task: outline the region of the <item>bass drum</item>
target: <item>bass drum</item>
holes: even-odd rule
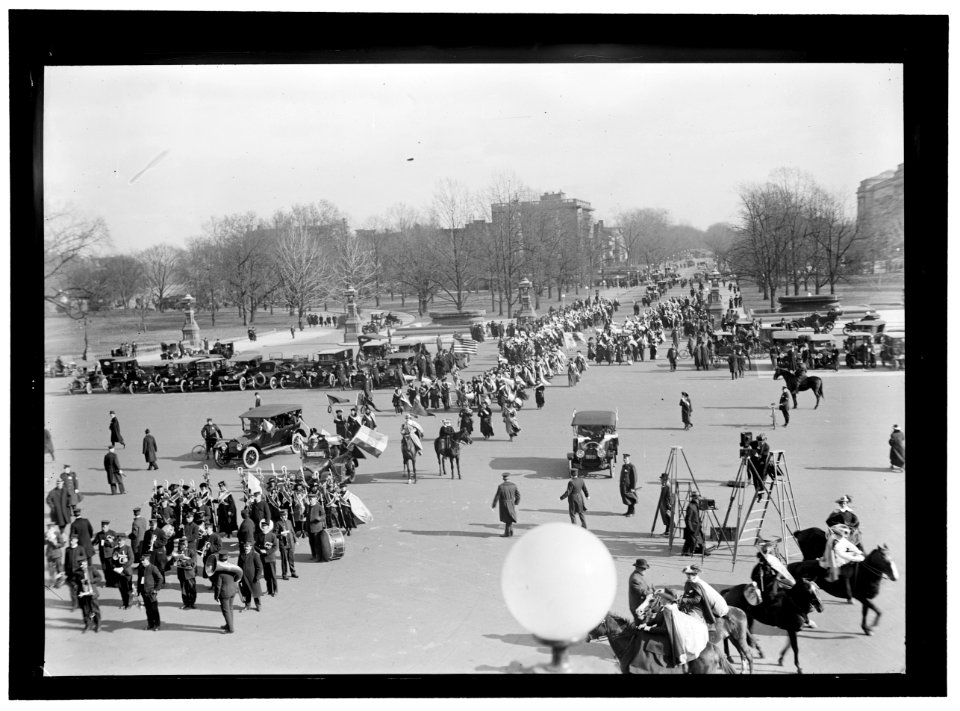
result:
[[[343,557],[345,550],[345,539],[342,530],[338,528],[327,528],[322,531],[320,536],[321,554],[321,559],[326,562],[338,560]]]

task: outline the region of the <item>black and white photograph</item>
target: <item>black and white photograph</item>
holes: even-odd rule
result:
[[[42,373],[32,396],[43,417],[44,570],[41,698],[44,682],[84,677],[362,676],[425,679],[438,675],[508,676],[716,674],[725,694],[749,696],[776,683],[797,690],[801,675],[857,676],[864,687],[835,693],[870,694],[870,676],[909,675],[908,597],[908,576],[934,578],[907,529],[935,522],[923,536],[942,538],[945,482],[940,454],[930,519],[911,518],[905,465],[906,431],[927,425],[907,417],[905,169],[918,148],[904,138],[920,128],[945,139],[945,102],[930,127],[909,110],[904,52],[864,49],[864,38],[848,51],[679,47],[648,56],[625,41],[595,42],[611,18],[590,22],[581,47],[472,46],[467,54],[419,43],[364,49],[356,34],[337,52],[301,47],[238,59],[244,41],[151,56],[152,44],[112,56],[110,46],[45,57],[33,108],[32,197],[43,242]],[[918,282],[911,301],[943,316],[922,323],[924,341],[951,328],[938,292]],[[910,260],[933,282],[945,279],[939,241]],[[946,17],[928,17],[933,61],[946,61]],[[36,288],[18,269],[33,255],[10,263],[15,290]],[[932,226],[945,228],[945,207],[932,192]],[[932,238],[910,207],[915,246]],[[276,30],[279,13],[239,20]],[[946,408],[946,386],[932,390],[936,419]],[[946,95],[945,63],[929,91]],[[131,32],[144,23],[121,13],[115,20]],[[470,695],[497,695],[474,677]]]

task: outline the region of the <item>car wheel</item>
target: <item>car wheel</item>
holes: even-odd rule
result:
[[[272,376],[269,381],[269,385],[270,389],[276,389],[278,384],[276,376]]]
[[[265,386],[267,381],[266,376],[262,373],[257,373],[254,377],[254,381],[257,386],[261,388]]]
[[[243,451],[242,460],[244,465],[249,469],[253,468],[258,464],[260,457],[258,450],[254,447],[250,446]]]
[[[100,385],[101,389],[105,392],[109,392],[109,383],[107,379],[108,378],[103,377],[100,381]]]
[[[241,391],[245,391],[247,386],[247,381],[245,377],[241,376],[238,381],[239,388]]]
[[[187,383],[185,380],[181,380],[179,385],[181,393],[186,393],[187,391]]]
[[[93,392],[93,387],[92,383],[88,382],[87,382],[85,386],[85,390],[87,394],[92,394]]]
[[[151,382],[147,384],[147,392],[150,393],[154,393],[156,389],[156,387],[155,383]]]
[[[161,394],[165,394],[166,392],[165,381],[161,380],[158,384],[158,389]]]
[[[68,385],[68,394],[72,395],[75,394],[74,387],[73,383],[72,383]]]
[[[292,435],[291,444],[294,453],[300,454],[304,450],[305,438],[301,433],[297,432]]]
[[[132,382],[128,384],[128,392],[131,394],[135,394],[136,390],[136,384]]]
[[[286,376],[280,376],[278,379],[278,384],[280,389],[284,389],[286,388],[287,378]]]
[[[225,447],[217,447],[214,451],[214,459],[215,463],[218,468],[222,468],[227,465],[227,451]]]
[[[219,391],[222,392],[224,391],[224,386],[222,381],[219,381],[217,385]]]
[[[212,392],[214,388],[214,384],[212,379],[211,379],[207,381],[208,383],[208,391],[210,391]]]

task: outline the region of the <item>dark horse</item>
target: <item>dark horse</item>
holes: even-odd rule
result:
[[[407,481],[417,483],[416,458],[420,452],[411,436],[406,434],[401,437],[401,452],[403,460],[404,471],[407,475]]]
[[[458,479],[462,478],[460,474],[460,466],[459,462],[460,450],[460,443],[467,444],[472,444],[472,440],[465,430],[462,429],[452,435],[437,437],[434,442],[434,446],[441,472],[441,476],[445,476],[446,460],[450,460],[451,474],[453,480],[454,468],[456,464],[456,473]]]
[[[819,527],[793,533],[798,541],[803,541],[800,545],[805,560],[788,565],[791,574],[805,576],[816,580],[818,586],[832,596],[849,600],[847,582],[849,582],[849,595],[862,603],[861,628],[866,635],[872,635],[871,628],[877,626],[882,613],[872,601],[879,593],[881,583],[884,576],[895,582],[899,578],[898,571],[886,544],[879,545],[867,555],[864,561],[851,563],[841,568],[841,577],[834,581],[827,580],[827,570],[822,568],[816,558],[822,555],[825,547],[826,535]],[[872,625],[867,624],[868,610],[876,614]]]
[[[743,593],[748,584],[743,584],[721,591],[721,595],[729,605],[738,607],[744,611],[748,620],[748,627],[752,633],[753,620],[788,631],[789,640],[779,655],[778,662],[781,666],[788,649],[792,648],[798,675],[803,672],[799,664],[797,633],[804,625],[806,614],[812,609],[821,612],[823,607],[818,595],[815,583],[807,579],[800,579],[792,588],[785,590],[781,596],[771,599],[766,595],[759,605],[750,605]]]
[[[671,665],[668,660],[670,655],[669,642],[664,634],[651,634],[641,630],[624,618],[610,613],[602,622],[587,635],[586,641],[589,642],[606,636],[624,674],[683,674],[734,674],[735,670],[726,659],[717,645],[709,643],[696,659],[691,660],[684,665]]]
[[[791,395],[793,400],[793,408],[797,409],[797,392],[808,390],[812,390],[816,398],[815,410],[819,405],[821,398],[825,398],[822,387],[822,381],[820,377],[816,376],[805,376],[799,380],[791,371],[777,367],[773,377],[774,381],[782,376]]]

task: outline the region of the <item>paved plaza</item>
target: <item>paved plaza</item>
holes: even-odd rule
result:
[[[570,417],[574,409],[618,409],[621,453],[631,453],[641,484],[636,517],[625,518],[616,477],[589,479],[588,525],[614,557],[619,581],[613,611],[627,616],[627,579],[638,556],[651,562],[646,578],[656,585],[683,586],[682,568],[693,559],[679,557],[679,541],[670,556],[666,539],[650,533],[659,490],[658,477],[673,446],[681,445],[704,496],[716,499],[721,520],[732,490],[724,484],[737,473],[740,431],[766,432],[772,448],[785,451],[802,527],[821,526],[840,494],[849,494],[860,518],[866,550],[886,542],[900,571],[900,582],[884,581],[876,603],[884,615],[872,638],[860,631],[860,607],[824,595],[824,613],[812,616],[819,627],[800,633],[801,665],[806,673],[901,672],[905,664],[905,539],[904,474],[889,471],[887,437],[894,422],[904,427],[905,374],[888,370],[823,372],[825,400],[815,412],[812,393],[801,393],[788,429],[771,427],[770,405],[781,391],[766,359],[742,380],[731,380],[726,368],[698,373],[688,359],[672,374],[665,358],[631,365],[591,366],[576,389],[560,375],[546,391],[546,407],[537,412],[532,397],[518,415],[523,431],[511,444],[495,406],[493,440],[478,439],[461,454],[463,480],[442,479],[431,451],[419,459],[419,483],[410,486],[403,475],[398,435],[401,417],[392,413],[389,390],[376,391],[378,428],[392,437],[384,457],[362,461],[352,490],[373,513],[373,520],[354,531],[339,562],[311,563],[306,540],[298,541],[298,580],[281,581],[277,598],[264,597],[262,611],[236,615],[236,635],[226,638],[219,633],[223,620],[206,580],[199,580],[197,610],[183,610],[175,572],[159,596],[162,632],[146,633],[144,611],[119,609],[119,590],[101,589],[102,632],[83,634],[80,611],[70,612],[68,589],[46,590],[46,673],[53,675],[103,674],[103,659],[118,660],[110,674],[420,674],[502,672],[519,663],[547,661],[547,652],[509,615],[500,592],[500,573],[507,550],[529,529],[543,523],[568,520],[565,502],[559,500],[568,479],[566,456],[571,447]],[[189,456],[206,417],[213,417],[228,438],[240,433],[238,414],[253,406],[253,392],[66,395],[66,379],[46,379],[45,422],[55,438],[57,462],[45,464],[45,494],[65,462],[79,472],[84,513],[97,531],[103,518],[116,530],[129,531],[133,507],[145,504],[155,481],[202,481],[202,465]],[[264,404],[302,403],[307,424],[332,429],[325,390],[260,390]],[[116,410],[127,446],[117,451],[126,476],[126,495],[111,496],[103,468],[109,410]],[[516,539],[505,539],[491,499],[506,470],[521,491]],[[753,549],[733,569],[726,549],[705,559],[703,578],[717,587],[748,581]],[[755,628],[768,658],[757,662],[755,674],[793,673],[792,657],[780,668],[775,659],[787,637],[759,623]],[[594,670],[618,671],[609,645],[598,642],[571,647],[571,660]],[[148,426],[158,441],[160,471],[148,472],[139,448]],[[487,340],[464,374],[468,376],[496,363],[496,342]],[[693,401],[693,430],[683,431],[678,400],[685,390]],[[212,468],[212,483],[225,479],[240,504],[238,471]],[[297,455],[264,458],[262,468],[300,468]],[[443,413],[422,420],[429,440],[436,436]],[[296,349],[318,345],[297,337]],[[237,539],[226,539],[233,560]],[[187,651],[159,656],[158,649]]]

